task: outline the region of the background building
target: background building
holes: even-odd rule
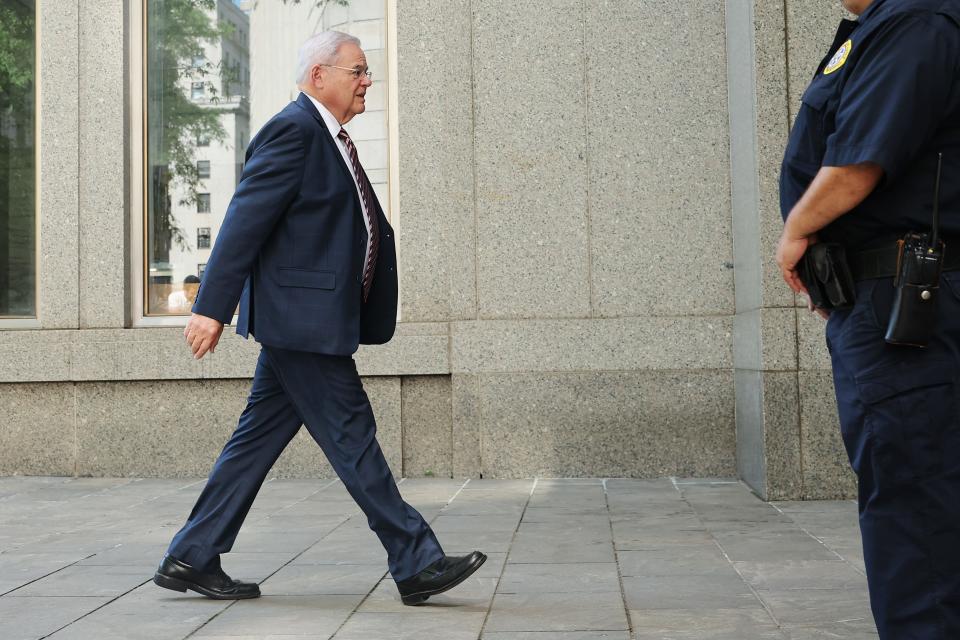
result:
[[[772,252],[780,228],[776,181],[782,149],[803,88],[829,44],[842,13],[838,0],[616,1],[558,0],[542,3],[490,0],[321,3],[265,0],[240,4],[193,0],[194,8],[250,29],[234,50],[198,31],[203,58],[249,65],[250,81],[212,122],[188,107],[166,112],[194,118],[180,127],[155,128],[155,98],[193,72],[178,64],[168,81],[148,61],[173,40],[151,29],[164,2],[38,1],[36,140],[37,295],[32,305],[0,323],[0,473],[189,476],[205,474],[241,410],[258,348],[227,334],[215,355],[196,363],[182,344],[182,317],[151,313],[150,264],[169,229],[155,167],[188,181],[174,161],[239,162],[246,137],[291,97],[295,47],[308,32],[332,26],[358,33],[367,49],[377,82],[369,111],[355,122],[359,150],[397,229],[402,286],[398,336],[386,347],[362,348],[357,359],[380,424],[380,437],[395,473],[410,476],[741,476],[766,498],[850,496],[854,487],[840,443],[821,323],[803,309],[779,279]],[[315,445],[302,432],[277,464],[277,474],[306,477],[330,473]],[[211,144],[177,156],[161,140],[188,140],[218,124],[226,131],[222,161]],[[184,220],[222,216],[230,184],[196,178],[211,190],[211,213]],[[171,282],[205,254],[170,251]]]

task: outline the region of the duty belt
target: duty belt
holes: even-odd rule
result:
[[[894,277],[897,272],[898,247],[895,243],[890,246],[848,254],[848,261],[854,280]],[[949,271],[960,270],[960,238],[944,238],[945,245],[942,271]]]

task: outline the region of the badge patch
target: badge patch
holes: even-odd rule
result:
[[[845,63],[852,49],[853,45],[852,40],[847,40],[836,52],[825,67],[824,71],[824,75],[829,75],[842,67]]]

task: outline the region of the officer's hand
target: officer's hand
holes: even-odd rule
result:
[[[829,311],[815,306],[809,296],[807,298],[807,307],[809,311],[815,313],[823,319],[826,320],[829,318]]]
[[[816,242],[815,238],[806,237],[800,238],[793,238],[788,236],[785,229],[779,241],[776,253],[776,260],[781,270],[783,279],[794,292],[806,294],[806,289],[799,277],[797,266],[809,245]]]
[[[214,352],[223,330],[224,325],[217,320],[199,314],[193,313],[184,330],[185,339],[190,346],[195,358],[200,359],[208,352]]]

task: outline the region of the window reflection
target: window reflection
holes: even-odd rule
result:
[[[145,311],[147,315],[187,314],[196,289],[187,278],[201,278],[227,208],[241,174],[246,146],[264,123],[298,94],[294,79],[297,49],[309,35],[327,29],[339,29],[359,37],[368,57],[369,66],[377,75],[367,94],[367,113],[351,122],[348,128],[383,207],[387,210],[386,63],[384,50],[385,0],[144,0],[147,18],[146,51],[147,162]]]
[[[0,317],[32,317],[36,315],[36,210],[35,189],[36,183],[35,150],[35,55],[36,13],[34,0],[0,0]]]

